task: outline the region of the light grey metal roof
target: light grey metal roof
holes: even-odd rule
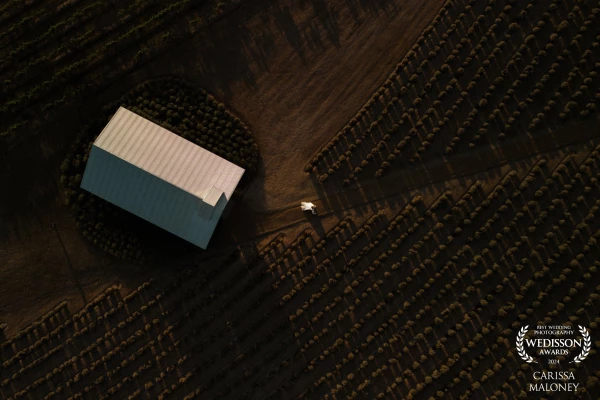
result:
[[[213,207],[216,206],[217,203],[223,194],[224,194],[223,191],[215,187],[214,187],[209,190],[209,191],[207,195],[203,200],[205,203]]]
[[[243,169],[216,155],[126,109],[121,107],[112,118],[93,144],[81,184],[82,188],[202,248],[206,248],[223,210],[244,173]]]

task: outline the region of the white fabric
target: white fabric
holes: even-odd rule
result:
[[[315,213],[316,207],[313,203],[309,202],[301,202],[301,210],[304,211],[312,211],[314,215]]]

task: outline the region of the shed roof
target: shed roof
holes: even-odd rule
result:
[[[93,144],[81,184],[82,188],[156,225],[205,249],[221,215],[244,172],[240,167],[126,109],[121,107],[111,119]]]
[[[205,198],[212,187],[216,187],[222,190],[228,200],[245,172],[242,168],[187,140],[152,122],[124,108],[120,107],[95,141],[94,145],[169,183],[199,198]]]

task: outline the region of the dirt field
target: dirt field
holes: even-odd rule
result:
[[[532,368],[514,346],[514,338],[523,323],[584,325],[594,331],[599,325],[600,183],[600,130],[594,112],[531,134],[521,122],[514,134],[476,146],[463,141],[448,158],[438,157],[441,146],[418,163],[404,159],[378,180],[374,174],[346,186],[339,181],[321,184],[302,170],[374,94],[436,14],[442,1],[286,0],[266,3],[249,0],[229,15],[77,106],[58,114],[41,132],[6,150],[0,160],[0,181],[11,190],[0,197],[0,350],[2,361],[0,395],[6,398],[171,398],[227,400],[259,399],[512,399],[526,396]],[[235,112],[256,137],[262,157],[257,176],[219,224],[208,251],[160,265],[132,265],[116,261],[83,241],[62,199],[58,168],[79,129],[102,107],[149,78],[174,74],[209,90]],[[458,0],[445,3],[451,10],[430,33],[451,32],[443,48],[428,40],[420,58],[439,57],[421,77],[411,78],[408,67],[348,138],[365,145],[352,155],[347,140],[314,167],[323,175],[345,153],[358,166],[389,130],[377,117],[394,98],[398,107],[385,109],[390,125],[411,110],[415,147],[430,140],[415,129],[431,129],[418,110],[422,95],[444,126],[456,114],[456,131],[463,117],[477,116],[481,97],[508,104],[509,115],[517,117],[531,104],[539,109],[550,95],[530,82],[544,101],[485,93],[492,75],[469,85],[476,67],[496,57],[525,71],[546,53],[577,54],[557,68],[566,85],[545,78],[563,91],[554,97],[569,103],[571,83],[586,92],[573,97],[593,105],[597,99],[595,51],[564,53],[562,49],[583,43],[591,48],[594,37],[576,38],[600,10],[570,0],[555,7],[499,0],[485,12],[487,4]],[[517,33],[525,43],[535,42],[538,53],[527,52],[516,42],[504,53],[484,44],[495,33],[477,23],[497,18],[501,29]],[[587,387],[572,397],[592,399],[600,377],[591,359],[572,367],[565,357],[556,358]],[[457,80],[441,59],[456,53],[474,70]],[[552,50],[539,39],[561,31],[572,41]],[[316,202],[319,214],[301,213],[297,204],[304,199]],[[431,86],[439,63],[448,85]],[[405,100],[397,100],[404,80],[415,82]],[[473,54],[452,47],[459,43],[473,47]],[[374,137],[358,136],[376,126]],[[455,31],[453,20],[469,22]],[[562,19],[576,22],[559,29]],[[507,78],[501,91],[513,84]]]
[[[564,319],[580,307],[577,321],[589,325],[594,319],[595,300],[585,302],[599,278],[594,263],[598,248],[588,241],[590,249],[582,254],[584,242],[577,240],[555,257],[562,263],[578,254],[572,280],[558,279],[561,269],[535,274],[504,259],[511,256],[525,264],[539,252],[560,250],[559,242],[546,240],[550,227],[564,244],[569,232],[585,220],[597,237],[598,222],[588,214],[598,189],[596,184],[583,200],[577,200],[579,192],[566,189],[578,166],[585,166],[579,187],[590,183],[599,170],[591,152],[598,142],[568,147],[473,174],[393,195],[391,191],[378,199],[344,192],[349,210],[338,208],[295,224],[285,210],[270,216],[280,224],[290,222],[281,243],[271,232],[260,247],[251,242],[241,246],[241,257],[200,263],[167,285],[155,277],[133,291],[109,288],[74,317],[55,310],[25,338],[11,339],[11,347],[3,347],[11,376],[3,390],[12,394],[21,390],[32,395],[60,389],[67,397],[85,392],[154,397],[234,399],[243,393],[254,398],[319,398],[331,393],[339,396],[347,394],[349,385],[341,385],[345,376],[355,376],[365,398],[373,398],[392,389],[405,395],[415,387],[429,395],[441,391],[450,397],[465,390],[477,397],[490,394],[505,381],[502,391],[508,399],[523,386],[523,377],[514,375],[519,370],[507,325],[502,330],[487,319],[498,318],[501,325],[517,314],[506,301],[533,301],[548,283],[553,296],[538,298],[541,303],[532,319],[553,314],[559,298],[575,293],[569,287],[581,288],[579,279],[592,279],[590,291],[581,291],[557,316]],[[442,291],[445,273],[454,275],[453,264],[442,262],[453,254],[464,269],[457,269],[464,278],[452,280],[452,287],[467,296],[458,308],[453,289]],[[424,354],[414,350],[412,335],[444,339],[443,351],[432,345]],[[471,235],[457,224],[466,217],[479,228],[468,246],[449,238]],[[388,364],[414,370],[413,381],[401,378],[400,385],[393,386],[396,369],[379,367]],[[459,362],[450,365],[443,379],[430,380],[433,369],[459,354]],[[470,283],[481,289],[487,302],[485,309],[478,299],[479,291],[468,290]],[[469,259],[475,260],[485,254],[482,264],[468,272]],[[440,268],[437,275],[422,268],[432,263]],[[32,361],[44,356],[43,366],[32,369]],[[485,335],[468,345],[466,339],[480,332]],[[495,258],[503,260],[499,268],[487,269]],[[527,291],[522,283],[531,281],[538,290]],[[560,217],[569,210],[573,221],[565,222]],[[41,374],[40,385],[31,385],[31,378]],[[497,270],[492,285],[481,285]],[[499,342],[492,355],[483,350]],[[549,214],[551,204],[565,205]],[[532,239],[524,244],[521,240],[526,231]],[[86,354],[103,354],[90,362]],[[42,344],[54,352],[42,355]],[[527,204],[532,213],[519,212]],[[482,368],[470,363],[471,359],[481,362]],[[103,347],[108,336],[110,352]],[[470,315],[481,316],[468,324]],[[421,315],[416,324],[411,315]],[[75,339],[66,343],[62,335]]]
[[[0,321],[7,322],[9,333],[39,314],[41,302],[48,308],[66,296],[73,301],[73,310],[80,305],[82,290],[89,298],[100,287],[119,282],[134,285],[145,278],[136,267],[118,265],[90,247],[80,238],[61,200],[58,167],[78,129],[95,110],[146,78],[167,74],[181,75],[215,93],[249,125],[258,141],[263,161],[258,175],[244,199],[242,207],[250,211],[269,212],[295,204],[302,199],[318,197],[311,182],[302,171],[302,165],[362,104],[387,76],[399,58],[411,45],[438,9],[440,2],[381,2],[377,6],[365,1],[341,0],[337,1],[284,1],[266,6],[256,1],[248,2],[232,14],[192,40],[182,44],[79,108],[79,112],[61,115],[42,132],[11,149],[0,164],[0,175],[5,187],[10,187],[10,195],[2,196],[0,210],[0,249],[1,281],[15,291],[3,291],[0,300]],[[49,227],[50,222],[57,225],[73,267],[70,271],[63,250]],[[70,276],[59,288],[47,277]],[[293,148],[294,152],[282,154],[280,148]],[[258,234],[262,228],[260,222],[253,231]]]

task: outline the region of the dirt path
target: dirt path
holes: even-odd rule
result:
[[[558,153],[565,154],[571,151],[576,152],[582,145],[590,147],[597,145],[600,134],[600,127],[594,120],[584,125],[572,125],[557,131],[552,131],[531,137],[521,137],[504,143],[502,148],[489,147],[462,154],[446,160],[440,160],[393,172],[380,179],[363,182],[359,187],[344,188],[340,185],[325,187],[315,197],[298,199],[277,210],[272,209],[267,212],[252,212],[242,207],[237,207],[226,223],[228,232],[240,232],[236,240],[245,241],[258,237],[263,237],[308,221],[314,224],[321,217],[334,214],[339,218],[348,210],[371,203],[381,203],[379,207],[385,207],[385,202],[400,194],[406,194],[412,190],[469,176],[510,164],[516,168],[520,160],[528,162],[543,155],[554,156]],[[299,205],[300,200],[314,202],[319,212],[319,217],[314,217],[309,213],[300,214]],[[256,229],[246,232],[236,223],[243,219],[245,226],[260,227],[258,236]]]

